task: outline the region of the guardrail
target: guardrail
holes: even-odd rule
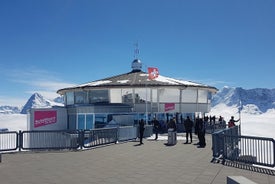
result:
[[[275,167],[275,143],[274,139],[270,138],[259,137],[245,136],[236,136],[224,135],[224,145],[223,158],[224,160],[228,160],[242,162],[249,164],[250,164],[260,165],[270,167]]]
[[[239,127],[235,125],[235,127],[218,131],[212,134],[212,143],[213,159],[222,159],[224,164],[226,160],[242,162],[248,164],[252,164],[270,167],[275,167],[275,143],[274,139],[270,138],[261,137],[245,136],[241,136],[239,133]]]
[[[5,152],[19,151],[46,150],[51,150],[74,149],[74,150],[93,147],[101,145],[108,144],[116,143],[120,141],[126,141],[136,139],[138,136],[138,127],[134,126],[128,126],[126,127],[108,128],[88,130],[73,130],[75,131],[66,130],[50,131],[52,130],[42,131],[23,131],[15,132],[17,131],[4,132],[0,132],[0,153]],[[145,126],[145,132],[144,137],[152,136],[153,131],[152,126]]]

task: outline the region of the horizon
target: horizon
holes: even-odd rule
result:
[[[140,1],[131,1],[119,0],[114,2],[105,0],[85,1],[27,1],[16,2],[0,1],[0,19],[3,29],[0,30],[0,80],[2,87],[0,93],[0,105],[7,105],[22,106],[33,93],[37,92],[49,99],[60,96],[55,92],[59,89],[126,73],[131,71],[131,63],[136,58],[140,59],[143,64],[142,71],[147,71],[147,67],[157,67],[161,75],[177,79],[201,83],[221,89],[225,86],[234,87],[241,87],[245,89],[263,88],[274,89],[275,47],[275,26],[273,22],[275,15],[275,1],[262,1],[251,0],[224,2],[217,0],[204,1],[200,0],[195,2],[191,1],[173,0],[168,2],[164,0]]]

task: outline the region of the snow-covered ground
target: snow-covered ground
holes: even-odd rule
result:
[[[212,108],[210,113],[207,114],[210,115],[214,115],[217,117],[221,116],[224,117],[224,118],[227,123],[231,116],[232,116],[236,117],[233,119],[238,120],[240,116],[240,119],[242,135],[269,137],[275,139],[275,109],[271,109],[266,112],[267,113],[260,114],[252,112],[251,113],[251,109],[246,109],[250,107],[244,107],[240,115],[238,112],[238,108],[233,106],[229,107],[223,104],[220,104]]]
[[[0,114],[0,128],[8,128],[10,132],[11,131],[27,130],[27,115],[25,114]]]
[[[247,113],[247,109],[244,108],[241,114],[241,126],[242,134],[245,135],[254,136],[269,137],[275,139],[275,109],[272,109],[263,114],[256,114]],[[11,131],[27,130],[27,115],[21,114],[0,114],[0,128],[7,128]],[[235,119],[239,119],[239,115],[238,110],[236,107],[229,107],[223,104],[222,104],[215,106],[208,115],[215,115],[216,117],[223,116],[227,123],[231,116],[235,116]],[[161,136],[160,139],[162,139]]]

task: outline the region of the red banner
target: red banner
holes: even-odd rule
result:
[[[149,74],[148,78],[151,80],[156,78],[160,75],[159,74],[158,68],[150,67],[148,67],[148,74]]]
[[[165,111],[168,111],[176,109],[175,108],[175,103],[165,103]]]
[[[53,124],[57,122],[57,112],[55,111],[35,111],[34,114],[34,126],[35,128],[48,125],[51,124]]]

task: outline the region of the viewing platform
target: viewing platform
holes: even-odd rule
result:
[[[143,145],[139,145],[139,140],[102,146],[86,150],[74,151],[54,151],[32,152],[22,152],[2,154],[2,161],[0,164],[0,177],[1,183],[13,184],[22,183],[35,184],[39,183],[48,184],[93,184],[106,184],[110,183],[115,184],[168,184],[224,184],[227,180],[227,176],[242,176],[258,184],[275,184],[275,170],[273,170],[247,165],[228,162],[224,164],[212,162],[212,143],[211,135],[206,135],[207,144],[205,148],[198,148],[194,143],[198,142],[196,134],[194,137],[193,144],[183,144],[185,141],[185,134],[178,134],[178,140],[176,145],[171,146],[167,146],[167,140],[157,140],[145,139]]]

